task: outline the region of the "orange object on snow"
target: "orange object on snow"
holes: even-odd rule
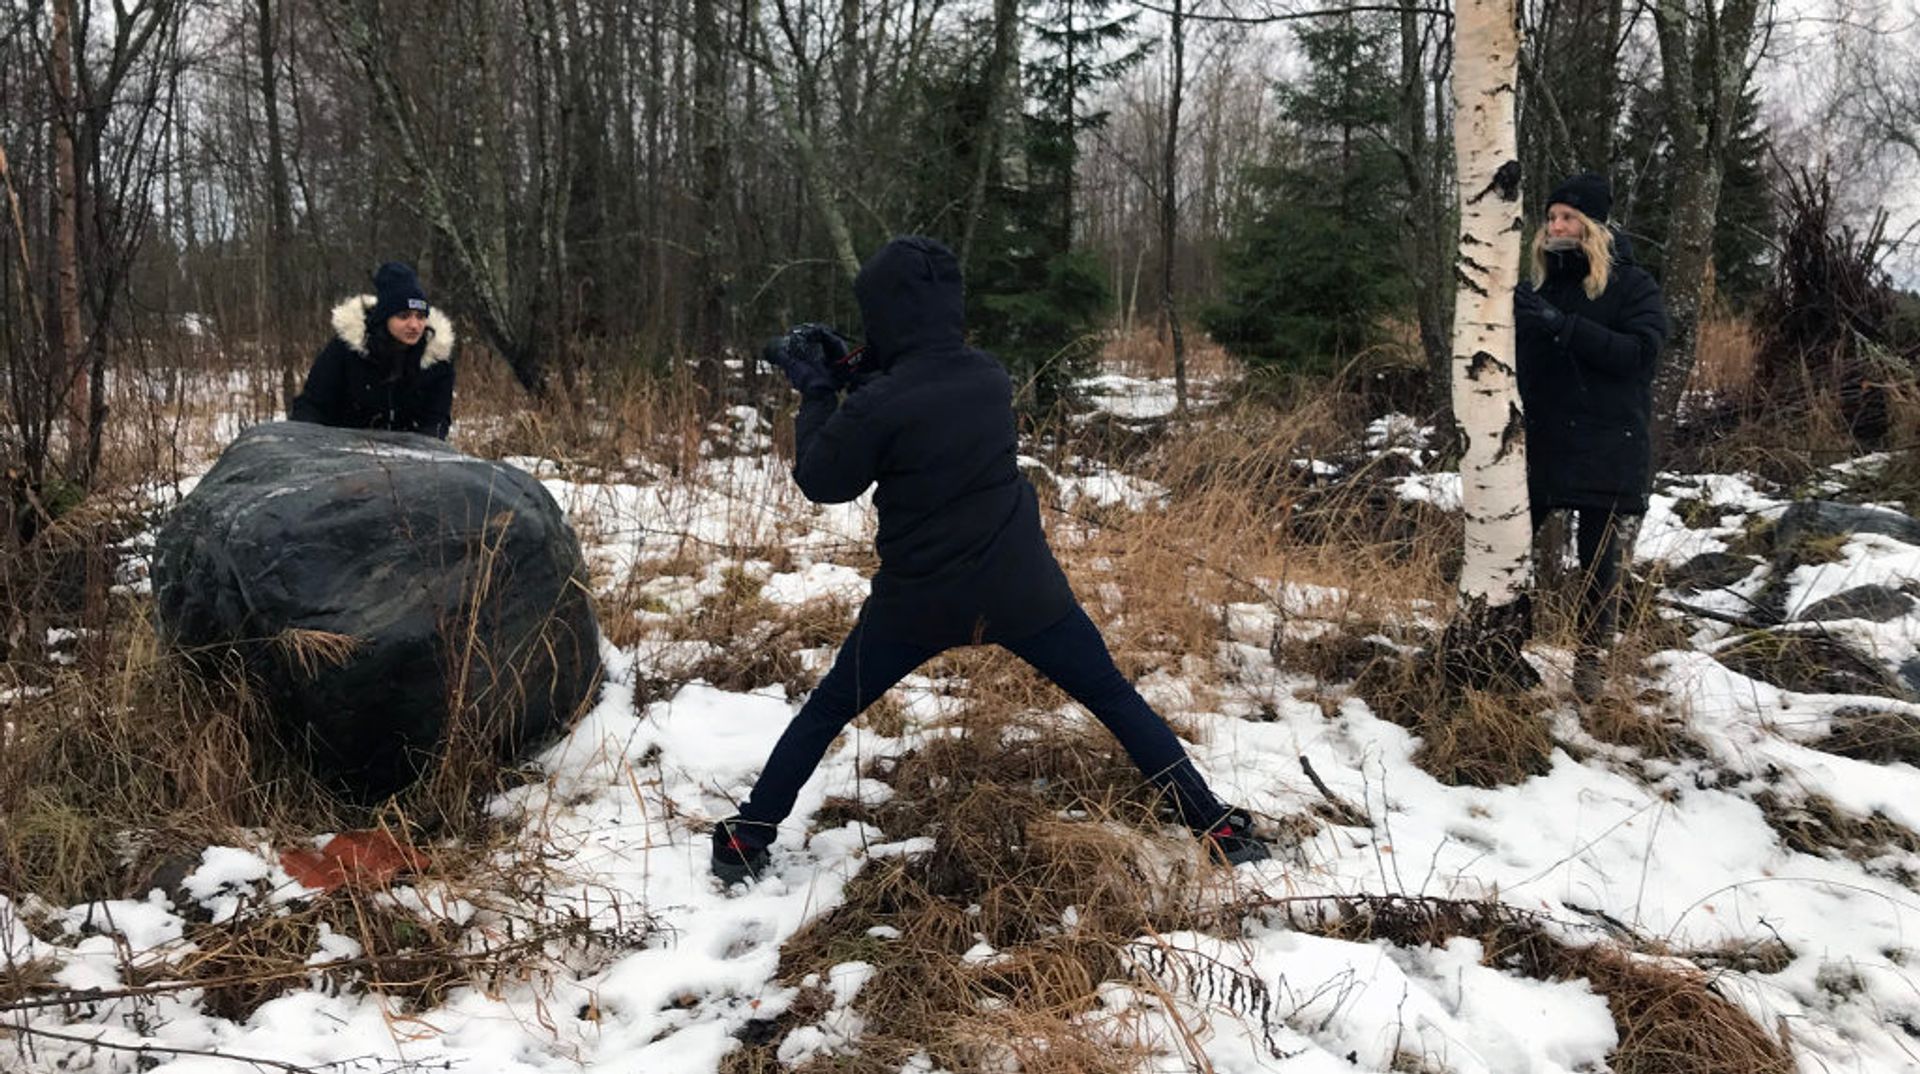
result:
[[[318,850],[299,848],[282,850],[279,861],[289,875],[306,887],[329,891],[345,886],[367,890],[387,887],[400,873],[422,870],[427,862],[426,856],[414,847],[397,842],[391,833],[381,828],[337,833]]]

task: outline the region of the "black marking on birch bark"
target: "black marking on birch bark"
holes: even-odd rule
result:
[[[1510,402],[1507,422],[1502,431],[1500,443],[1494,457],[1496,462],[1505,458],[1517,447],[1524,452],[1525,440],[1525,429],[1524,418],[1519,408]]]
[[[1511,367],[1483,349],[1474,353],[1468,361],[1466,375],[1469,380],[1477,381],[1488,371],[1511,375]]]
[[[1468,246],[1485,246],[1489,244],[1471,233],[1463,232],[1459,237],[1458,244],[1463,247]]]
[[[1475,280],[1469,276],[1456,264],[1454,271],[1457,284],[1477,294],[1484,296],[1488,294],[1487,290]]]
[[[1520,195],[1521,165],[1517,160],[1509,160],[1500,166],[1495,173],[1491,185],[1497,189],[1502,200],[1510,202],[1517,201]]]
[[[1521,167],[1518,161],[1510,160],[1500,165],[1486,186],[1466,200],[1468,204],[1478,204],[1489,193],[1496,193],[1502,201],[1513,202],[1518,200],[1520,191]]]

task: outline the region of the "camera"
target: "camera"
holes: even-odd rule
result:
[[[810,354],[817,354],[837,388],[846,388],[856,380],[862,370],[869,352],[865,346],[854,346],[831,328],[817,323],[803,323],[790,329],[785,342],[789,354],[803,359]]]

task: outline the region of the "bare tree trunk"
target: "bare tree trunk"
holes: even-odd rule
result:
[[[1170,66],[1167,115],[1163,150],[1160,216],[1163,255],[1162,302],[1172,340],[1176,395],[1176,414],[1184,415],[1187,407],[1188,389],[1184,338],[1175,295],[1175,271],[1178,216],[1178,143],[1184,82],[1185,21],[1184,0],[1173,0],[1169,15]]]
[[[1463,446],[1461,470],[1465,526],[1463,562],[1459,582],[1460,606],[1442,644],[1449,681],[1477,687],[1527,685],[1536,680],[1519,652],[1529,627],[1530,539],[1523,418],[1516,387],[1512,296],[1520,272],[1520,180],[1514,109],[1518,44],[1516,0],[1461,0],[1456,6],[1457,51],[1454,64],[1455,150],[1460,196],[1460,238],[1456,262],[1453,403]]]
[[[724,273],[721,264],[721,207],[725,192],[725,149],[722,143],[721,114],[723,105],[721,48],[724,41],[715,0],[693,0],[694,81],[692,126],[697,165],[698,247],[696,253],[694,329],[691,340],[695,355],[702,361],[719,361],[722,339]]]
[[[74,138],[80,115],[75,98],[72,34],[73,0],[55,0],[51,7],[50,75],[55,107],[52,136],[56,190],[52,201],[54,304],[55,319],[53,383],[60,386],[68,431],[68,449],[77,467],[85,449],[88,418],[88,381],[81,357],[84,340],[81,316],[80,272],[77,231],[80,193]]]
[[[280,370],[283,405],[289,408],[298,389],[299,364],[283,335],[294,299],[291,250],[289,244],[292,227],[290,184],[278,103],[277,11],[276,0],[255,0],[254,10],[258,43],[262,102],[267,140],[269,223],[266,257],[268,265],[267,284],[271,291],[265,306],[270,322],[261,333]]]
[[[966,208],[959,256],[963,266],[971,267],[971,255],[979,226],[986,214],[986,197],[993,166],[999,154],[1002,114],[1013,95],[1019,52],[1019,0],[994,0],[994,42],[986,74],[987,96],[981,121],[974,138],[976,160]]]
[[[826,231],[834,261],[850,286],[858,275],[859,260],[854,250],[850,229],[826,176],[826,167],[795,103],[793,88],[776,68],[769,53],[761,56],[762,67],[785,134],[794,148],[802,181]],[[761,39],[762,49],[769,47],[764,33]]]
[[[1671,218],[1662,284],[1670,326],[1666,355],[1655,375],[1652,437],[1656,469],[1665,455],[1677,409],[1696,358],[1698,332],[1712,267],[1712,243],[1729,131],[1748,77],[1747,56],[1755,35],[1757,0],[1660,0],[1652,7],[1662,61],[1663,102],[1673,155]]]
[[[1452,353],[1448,331],[1447,291],[1451,277],[1446,238],[1450,214],[1441,205],[1442,181],[1428,127],[1426,54],[1418,11],[1411,0],[1405,0],[1400,13],[1400,106],[1403,146],[1398,154],[1408,189],[1411,217],[1409,229],[1418,335],[1427,366],[1428,380],[1439,428],[1452,424],[1450,400]]]

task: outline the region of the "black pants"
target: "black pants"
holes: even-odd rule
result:
[[[1601,646],[1609,644],[1616,626],[1621,554],[1619,536],[1621,516],[1605,508],[1568,509],[1574,517],[1576,550],[1582,577],[1581,599],[1576,621],[1578,637],[1582,645]],[[1534,506],[1531,512],[1533,527],[1536,534],[1554,508]]]
[[[1088,709],[1119,739],[1132,761],[1153,783],[1171,793],[1184,821],[1196,830],[1213,827],[1228,811],[1214,796],[1165,721],[1147,703],[1114,664],[1099,631],[1078,604],[1065,618],[1034,635],[1004,645]],[[812,775],[831,741],[850,721],[913,670],[942,650],[869,635],[857,624],[837,654],[833,666],[782,734],[739,815],[747,820],[775,826],[790,813],[800,789]]]

